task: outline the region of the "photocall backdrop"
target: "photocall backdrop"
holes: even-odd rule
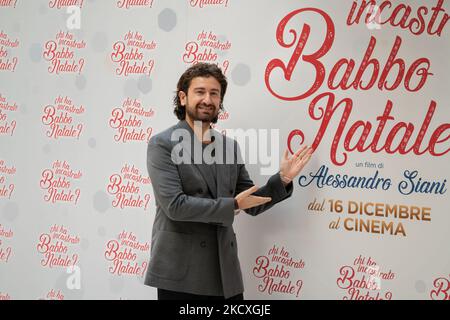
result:
[[[365,1],[286,0],[280,1],[234,0],[72,0],[1,0],[0,11],[0,299],[156,299],[156,290],[142,284],[150,255],[151,230],[156,208],[146,166],[146,145],[150,137],[179,121],[173,116],[172,98],[180,75],[186,68],[200,61],[217,63],[230,81],[217,129],[224,132],[240,128],[256,132],[259,143],[265,144],[264,135],[280,137],[268,150],[279,160],[286,147],[294,151],[303,143],[314,146],[316,153],[294,183],[293,196],[260,216],[237,215],[235,223],[247,299],[450,299],[450,200],[448,191],[450,136],[448,1],[377,1],[371,10]],[[268,165],[260,161],[247,167],[256,185],[264,185],[270,173],[260,171]]]

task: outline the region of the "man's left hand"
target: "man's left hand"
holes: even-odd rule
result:
[[[308,162],[312,156],[313,150],[310,146],[301,146],[299,150],[293,155],[289,159],[289,151],[286,149],[283,157],[281,161],[280,170],[280,175],[281,179],[285,185],[289,184],[300,172],[303,168]]]

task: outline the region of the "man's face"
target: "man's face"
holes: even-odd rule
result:
[[[221,94],[221,87],[219,82],[213,77],[197,77],[192,79],[187,95],[182,91],[179,92],[179,97],[182,105],[186,107],[186,120],[193,122],[198,121],[206,122],[210,123],[218,114],[220,110]]]

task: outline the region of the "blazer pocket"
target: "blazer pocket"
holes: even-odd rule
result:
[[[190,234],[165,231],[158,231],[153,244],[151,257],[149,265],[149,272],[158,277],[170,280],[181,280],[186,276],[188,271],[192,247],[192,239]]]

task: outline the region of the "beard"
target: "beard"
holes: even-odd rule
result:
[[[210,123],[216,123],[218,119],[218,115],[220,108],[216,109],[217,108],[213,105],[198,104],[194,107],[196,108],[186,107],[186,112],[189,117],[194,121],[200,121]]]

